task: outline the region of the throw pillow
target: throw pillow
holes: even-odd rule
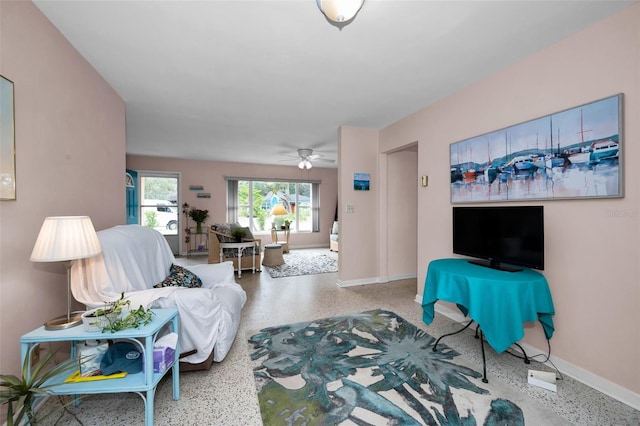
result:
[[[254,237],[249,227],[247,227],[233,226],[231,231],[233,235],[233,231],[236,229],[241,229],[243,232],[243,238],[246,239],[254,239]]]
[[[172,264],[170,270],[170,274],[161,282],[155,285],[154,288],[159,288],[171,286],[181,286],[185,287],[194,288],[202,287],[202,283],[199,277],[187,269],[178,265]]]
[[[231,235],[231,226],[228,224],[215,224],[211,226],[213,230],[220,233],[224,234],[226,235],[217,235],[219,243],[220,242],[235,242],[235,240]]]
[[[254,237],[249,227],[242,228],[245,230],[245,238],[250,239],[254,239]]]
[[[257,244],[252,248],[250,247],[243,249],[243,256],[245,255],[250,256],[259,253]],[[243,229],[245,233],[244,238],[249,240],[253,240],[255,239],[249,227],[245,227],[241,229]]]

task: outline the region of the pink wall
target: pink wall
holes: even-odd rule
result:
[[[338,282],[339,286],[351,286],[391,281],[416,276],[417,236],[417,162],[417,151],[414,143],[388,154],[381,154],[379,150],[378,131],[346,126],[342,126],[339,131],[339,195],[340,249]],[[352,187],[355,172],[370,173],[370,191],[357,191]],[[348,213],[348,206],[353,206],[353,213]]]
[[[181,204],[187,202],[190,206],[209,210],[210,217],[207,223],[218,223],[226,221],[226,177],[263,178],[267,180],[272,178],[299,180],[306,179],[320,181],[320,200],[321,206],[320,233],[291,233],[290,242],[291,247],[318,246],[329,246],[329,236],[335,213],[337,198],[337,169],[314,167],[310,170],[301,170],[296,166],[272,166],[255,164],[173,159],[169,158],[127,155],[127,168],[142,171],[156,171],[181,172]],[[200,185],[204,187],[203,191],[211,193],[211,199],[200,199],[196,197],[197,192],[188,190],[190,185]],[[271,242],[270,235],[261,237],[264,242]]]
[[[388,269],[386,274],[391,280],[410,277],[415,277],[417,261],[417,225],[418,221],[417,196],[418,187],[417,170],[418,155],[416,151],[400,151],[387,154],[387,187],[385,193],[380,196],[385,199],[381,203],[381,210],[386,210],[387,218],[381,232],[386,233],[386,250],[381,245],[381,252],[386,252]]]
[[[637,404],[640,390],[640,337],[639,210],[640,170],[637,166],[639,158],[640,77],[640,4],[635,5],[561,42],[554,45],[380,131],[380,152],[419,140],[419,173],[430,175],[429,187],[419,191],[418,212],[421,221],[418,238],[418,295],[422,293],[428,262],[433,259],[452,256],[451,237],[451,205],[449,199],[449,144],[458,141],[622,92],[624,96],[624,165],[625,197],[620,199],[576,200],[536,202],[545,206],[546,276],[554,298],[556,332],[551,342],[554,355],[606,383],[628,389]],[[524,342],[546,351],[546,345],[539,324],[529,324]],[[362,226],[356,232],[368,232]],[[611,211],[624,213],[611,216]]]
[[[125,165],[125,110],[123,101],[30,1],[1,1],[0,6],[0,73],[15,83],[16,164],[17,170],[17,201],[0,201],[0,372],[14,374],[19,371],[19,336],[66,311],[66,270],[63,263],[31,263],[29,258],[44,217],[58,215],[89,215],[98,230],[123,222],[125,217],[124,171]]]
[[[340,247],[338,283],[343,286],[377,282],[379,277],[387,272],[380,272],[378,258],[379,236],[379,205],[381,181],[378,177],[378,131],[344,126],[339,129],[339,193]],[[370,191],[355,191],[352,186],[355,172],[370,174]],[[353,206],[353,213],[347,213],[348,205]]]

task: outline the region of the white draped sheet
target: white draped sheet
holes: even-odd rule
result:
[[[97,233],[102,246],[102,253],[92,258],[75,261],[72,267],[72,292],[75,299],[91,308],[100,306],[106,301],[118,299],[123,291],[127,299],[131,300],[131,307],[160,308],[176,307],[179,312],[179,343],[181,352],[197,349],[196,353],[182,359],[183,362],[198,363],[205,361],[214,349],[214,361],[222,361],[231,347],[239,325],[241,310],[246,300],[246,292],[235,282],[233,264],[229,262],[187,266],[203,283],[203,288],[168,287],[152,288],[168,276],[170,268],[175,259],[165,238],[157,231],[137,225],[120,225]]]

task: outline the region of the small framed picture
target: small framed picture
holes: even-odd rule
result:
[[[369,173],[354,173],[354,190],[359,191],[368,191],[370,188],[370,177]]]

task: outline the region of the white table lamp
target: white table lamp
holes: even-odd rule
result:
[[[88,216],[60,216],[45,218],[31,255],[30,260],[36,262],[54,262],[63,261],[67,262],[67,314],[51,319],[44,324],[46,329],[50,330],[63,329],[78,325],[82,322],[80,317],[81,313],[71,313],[71,281],[70,268],[74,260],[92,257],[97,255],[102,251],[101,246],[91,220]]]

